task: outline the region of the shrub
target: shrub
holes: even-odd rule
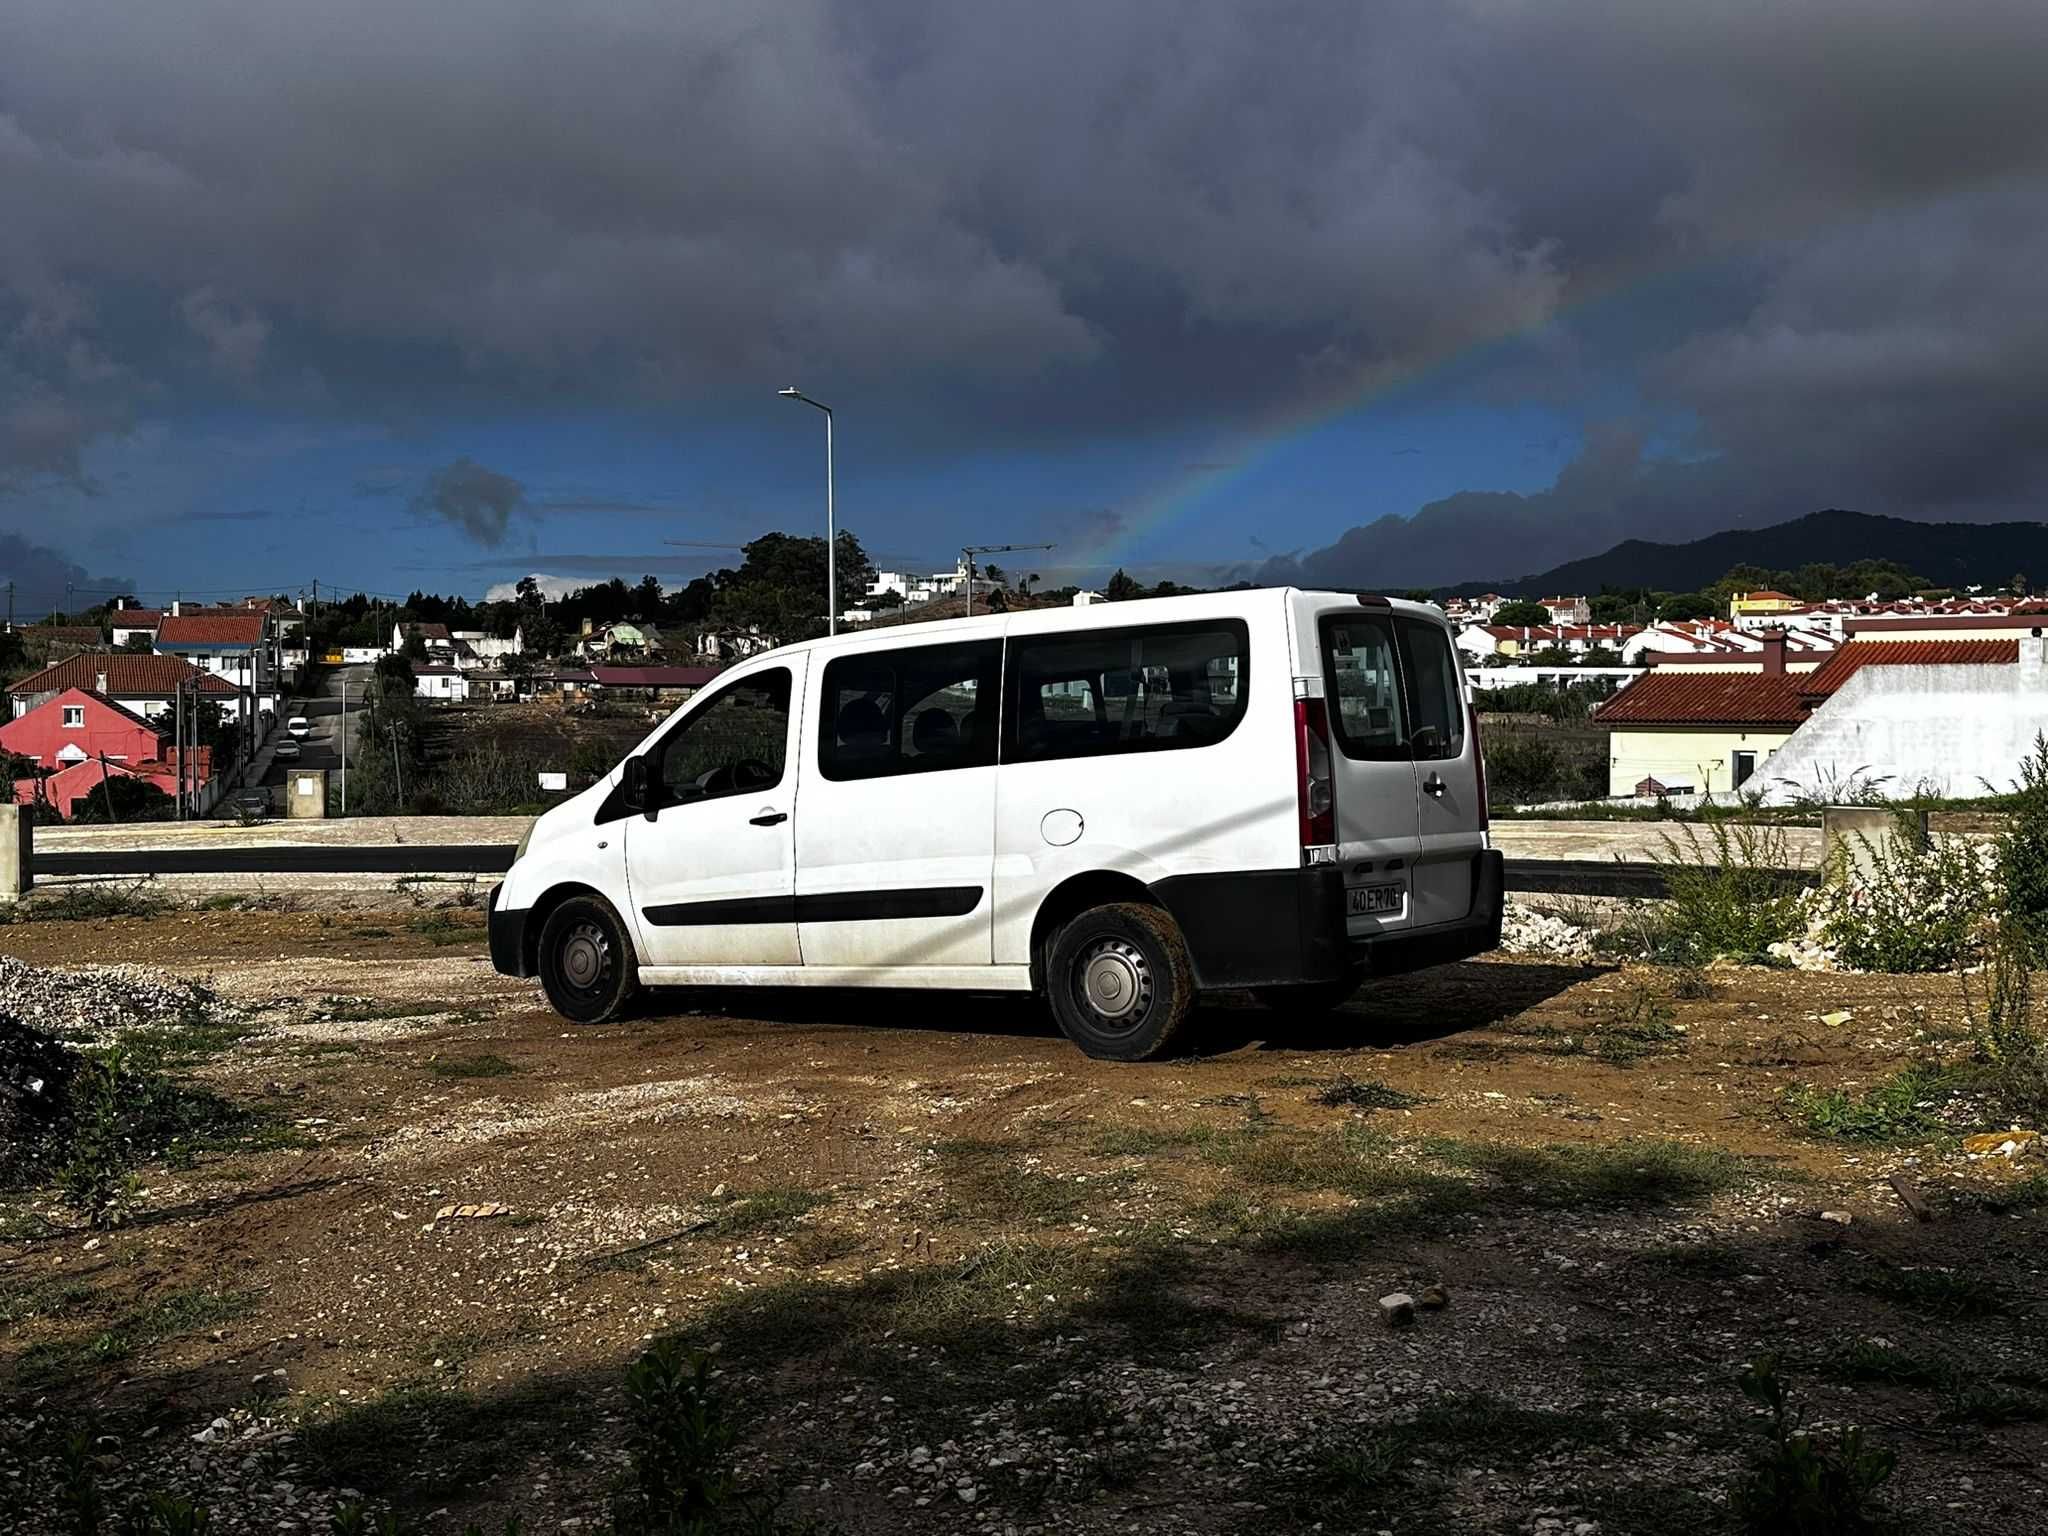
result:
[[[2021,762],[2019,779],[2006,827],[1996,843],[1996,855],[2002,904],[2008,918],[2016,928],[2029,961],[2037,967],[2048,965],[2048,735],[2037,734],[2034,752]]]
[[[1761,963],[1767,960],[1770,946],[1793,935],[1802,926],[1799,889],[1785,871],[1789,862],[1783,828],[1775,824],[1722,818],[1708,823],[1704,839],[1696,825],[1683,825],[1681,837],[1664,833],[1665,852],[1652,858],[1664,876],[1669,901],[1661,921],[1648,937],[1655,957],[1683,965],[1698,965],[1719,958]]]
[[[1849,1429],[1824,1439],[1802,1431],[1799,1416],[1790,1409],[1774,1357],[1766,1357],[1749,1367],[1738,1380],[1744,1395],[1768,1411],[1767,1441],[1751,1455],[1748,1473],[1736,1490],[1732,1506],[1751,1536],[1843,1536],[1877,1529],[1878,1517],[1871,1504],[1874,1496],[1895,1470],[1897,1459],[1894,1452],[1867,1444],[1860,1429]]]
[[[1988,963],[1974,991],[1968,973],[1962,976],[1965,1009],[1970,1020],[1977,1059],[1987,1067],[1992,1099],[2016,1122],[2048,1119],[2048,1037],[2035,1019],[2031,974],[2035,937],[2009,914],[1994,931]]]
[[[1877,844],[1857,833],[1861,862],[1843,857],[1814,901],[1822,936],[1842,964],[1863,972],[1914,973],[1947,970],[1970,956],[1991,899],[1988,858],[1975,843],[1962,837],[1930,838],[1922,844],[1912,813],[1902,813],[1895,837]]]
[[[66,1203],[86,1216],[93,1227],[117,1226],[135,1197],[139,1182],[128,1171],[129,1147],[122,1114],[122,1065],[118,1048],[100,1057],[87,1057],[71,1087],[74,1122],[71,1135],[70,1156],[58,1172],[58,1187]]]

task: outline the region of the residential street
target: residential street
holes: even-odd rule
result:
[[[325,675],[318,696],[288,699],[278,715],[277,728],[257,758],[262,784],[273,789],[273,808],[282,811],[281,796],[275,792],[284,785],[286,769],[292,766],[327,769],[338,774],[342,765],[343,691],[346,686],[348,702],[347,729],[354,730],[370,668],[364,665],[337,669]],[[304,714],[311,726],[311,734],[304,740],[297,764],[278,763],[273,752],[277,742],[286,739],[284,725],[295,714]],[[354,742],[351,736],[348,749],[353,752]]]

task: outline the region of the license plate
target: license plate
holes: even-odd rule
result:
[[[1352,887],[1348,890],[1348,911],[1350,915],[1381,915],[1398,914],[1403,906],[1405,887],[1400,882]]]

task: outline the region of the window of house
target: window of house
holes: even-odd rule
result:
[[[63,727],[68,728],[82,728],[85,723],[85,711],[83,705],[65,705],[63,709]]]
[[[1220,742],[1233,732],[1245,712],[1249,641],[1247,626],[1240,620],[1213,621],[1027,637],[1010,642],[1012,707],[1006,722],[1005,760],[1023,762],[1132,752],[1196,748]]]
[[[909,647],[834,658],[824,667],[819,728],[819,765],[824,778],[841,781],[992,765],[996,759],[996,708],[1000,678],[1001,642],[985,641],[937,646]]]
[[[780,786],[785,773],[792,676],[787,668],[774,668],[732,684],[677,725],[661,744],[657,778],[664,807],[737,794],[763,792]]]

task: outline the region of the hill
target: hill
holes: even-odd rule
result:
[[[1929,523],[1831,508],[1766,528],[1729,530],[1677,545],[1630,539],[1599,555],[1571,561],[1539,574],[1491,583],[1465,583],[1443,589],[1443,595],[1471,595],[1493,590],[1512,596],[1596,593],[1608,587],[1690,592],[1712,585],[1733,567],[1744,564],[1789,571],[1811,563],[1847,564],[1865,559],[1894,561],[1940,586],[2004,586],[2015,573],[2024,573],[2037,583],[2048,579],[2048,522]]]

